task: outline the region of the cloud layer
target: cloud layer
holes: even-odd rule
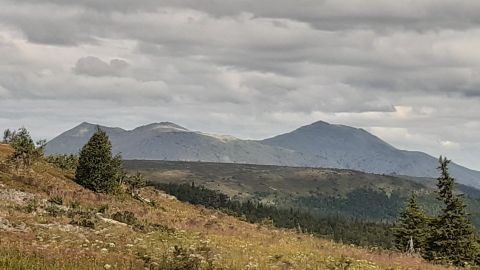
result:
[[[476,141],[480,134],[480,49],[480,3],[473,1],[422,0],[401,2],[366,0],[235,1],[147,0],[130,1],[124,0],[44,0],[0,0],[0,127],[29,126],[37,136],[51,138],[59,132],[86,120],[128,128],[147,122],[173,121],[191,128],[218,133],[227,133],[246,138],[262,138],[318,120],[363,127],[398,147],[426,151],[432,155],[446,154],[459,163],[480,169],[480,144]]]

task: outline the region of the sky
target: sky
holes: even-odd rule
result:
[[[467,167],[480,170],[480,15],[480,0],[415,0],[395,1],[373,0],[179,0],[0,0],[0,129],[27,127],[36,138],[50,139],[84,121],[129,129],[153,122],[170,121],[191,129],[252,139],[267,138],[319,120],[363,128],[401,149],[424,151],[435,156],[442,154]]]

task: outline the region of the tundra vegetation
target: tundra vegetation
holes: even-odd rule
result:
[[[118,160],[111,152],[111,144],[100,129],[82,150],[75,170],[54,160],[43,157],[42,144],[35,145],[27,132],[19,132],[23,143],[17,144],[7,138],[6,144],[0,144],[0,269],[217,269],[437,269],[451,269],[449,265],[431,264],[419,256],[409,256],[400,250],[389,250],[367,245],[363,247],[338,243],[330,239],[323,239],[310,228],[278,228],[279,222],[265,214],[258,216],[248,215],[247,211],[235,212],[231,209],[212,209],[218,202],[212,201],[208,207],[186,203],[156,188],[145,186],[145,179],[140,175],[127,175],[122,169]],[[466,214],[458,209],[452,214],[438,215],[438,221],[429,223],[440,231],[434,236],[444,236],[439,223],[450,224],[448,230],[455,228]],[[466,221],[460,239],[469,239],[475,242],[462,241],[462,248],[477,243],[470,227]],[[434,242],[437,249],[433,250],[434,254],[445,254],[442,248],[450,245],[430,236],[423,243]],[[463,257],[457,260],[449,257],[443,260],[431,259],[435,262],[465,264],[464,260],[475,264],[475,259]],[[451,205],[462,206],[460,197],[452,196],[445,187],[443,193],[452,200]],[[191,192],[201,194],[210,192],[200,187],[190,185]],[[257,205],[261,211],[270,212],[285,210]],[[299,217],[304,214],[291,209]],[[449,187],[448,181],[443,181],[443,186]]]

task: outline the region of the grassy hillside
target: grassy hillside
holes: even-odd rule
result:
[[[349,170],[272,166],[218,163],[160,161],[146,161],[134,160],[124,162],[126,168],[131,171],[140,171],[151,181],[155,183],[195,183],[228,195],[234,199],[245,200],[252,200],[285,208],[295,207],[321,216],[339,216],[372,221],[393,222],[412,191],[419,193],[422,204],[432,213],[438,210],[440,206],[436,200],[434,191],[436,183],[434,179],[370,174]],[[461,185],[457,185],[459,191],[466,194],[473,220],[476,225],[480,228],[480,191],[473,188]]]
[[[398,191],[408,191],[412,189],[421,189],[426,187],[420,183],[400,179],[396,177],[362,173],[357,171],[334,169],[308,168],[275,166],[222,163],[189,162],[132,160],[123,162],[126,168],[133,171],[139,170],[152,180],[164,182],[193,181],[212,189],[217,189],[231,196],[251,198],[258,194],[266,193],[270,194],[291,193],[301,196],[316,195],[326,195],[343,196],[354,190],[361,188],[387,192]]]
[[[404,256],[395,252],[365,249],[337,244],[311,236],[244,222],[220,212],[180,202],[170,196],[150,188],[143,189],[140,194],[151,203],[139,201],[124,193],[116,196],[100,195],[84,189],[72,181],[72,175],[41,162],[29,170],[16,172],[4,165],[0,165],[0,269],[144,269],[231,269],[448,269],[444,267],[429,264],[418,258]],[[0,161],[4,161],[10,150],[6,145],[0,145]],[[131,214],[122,214],[127,210]]]

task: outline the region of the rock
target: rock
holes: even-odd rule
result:
[[[105,264],[104,267],[104,269],[109,270],[107,269],[111,269],[111,265],[109,264]]]
[[[96,216],[102,221],[110,224],[124,226],[128,226],[128,224],[124,223],[111,219],[106,218],[104,217],[99,213],[97,213]]]
[[[166,193],[162,191],[163,192],[159,192],[158,195],[159,196],[168,200],[170,200],[177,201],[178,199],[174,196]]]
[[[20,224],[16,226],[16,228],[23,231],[26,230],[27,227],[25,223],[23,222],[20,223]]]
[[[12,228],[12,226],[8,220],[4,218],[0,217],[0,230],[6,231],[10,231]]]
[[[34,198],[33,194],[20,191],[13,189],[0,189],[0,200],[4,200],[19,204],[24,204],[28,201]]]
[[[106,248],[102,248],[100,251],[103,253],[107,253],[108,251],[108,249]]]
[[[29,229],[25,223],[21,222],[20,224],[16,225],[13,224],[8,220],[2,217],[0,217],[0,231],[17,232],[25,232],[29,230]]]

